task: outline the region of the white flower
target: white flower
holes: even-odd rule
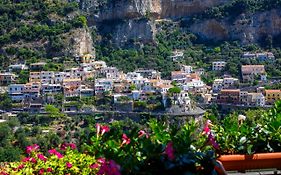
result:
[[[245,121],[246,120],[246,116],[242,115],[238,115],[238,121]]]

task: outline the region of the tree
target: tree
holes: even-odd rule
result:
[[[60,112],[60,110],[54,106],[52,105],[47,105],[45,106],[45,110],[49,115],[50,117],[55,118],[59,118],[64,116],[64,114]]]
[[[179,94],[181,91],[181,89],[177,86],[174,87],[169,89],[168,92],[172,94],[176,94],[174,93]]]
[[[130,87],[131,92],[132,91],[137,89],[136,85],[135,84],[131,84]]]
[[[5,94],[0,94],[0,109],[6,110],[10,110],[12,107],[12,101],[11,99],[7,93],[3,93]]]

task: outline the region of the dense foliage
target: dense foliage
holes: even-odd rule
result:
[[[12,58],[15,58],[24,61],[32,62],[39,59],[46,58],[54,55],[65,47],[61,35],[66,33],[73,29],[82,27],[86,25],[86,18],[77,13],[78,8],[78,4],[59,0],[48,1],[26,0],[20,1],[0,0],[0,36],[1,66],[7,65],[12,62]],[[33,43],[37,43],[35,48]]]
[[[104,174],[108,175],[113,174],[147,174],[183,174],[187,172],[195,174],[212,174],[215,167],[220,166],[214,159],[222,154],[250,154],[262,152],[276,152],[280,151],[281,135],[281,102],[277,102],[275,106],[268,111],[247,111],[247,117],[234,114],[221,121],[214,121],[206,120],[205,124],[191,120],[179,125],[171,121],[164,120],[160,121],[153,119],[143,125],[130,121],[113,122],[109,124],[102,124],[87,120],[89,129],[80,135],[77,145],[70,141],[70,143],[66,141],[51,145],[48,149],[45,149],[46,143],[42,143],[40,150],[38,145],[34,144],[30,146],[26,145],[24,157],[21,157],[21,162],[7,164],[2,171],[12,173],[31,173],[42,174],[43,172],[59,174]],[[4,133],[13,132],[6,127],[6,131]],[[6,136],[2,135],[1,140],[5,140]],[[14,152],[9,152],[11,156]],[[211,152],[216,152],[216,155]]]

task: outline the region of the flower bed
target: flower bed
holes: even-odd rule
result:
[[[215,150],[217,155],[226,154],[247,153],[251,154],[259,151],[272,152],[278,151],[278,146],[281,142],[281,104],[277,103],[275,107],[266,113],[260,114],[260,117],[252,124],[249,119],[244,117],[242,121],[238,121],[238,116],[229,117],[221,122],[222,125],[218,124],[213,124],[208,119],[202,128],[199,123],[192,120],[181,126],[172,125],[165,121],[160,122],[153,119],[144,127],[137,126],[132,123],[130,126],[121,124],[117,122],[109,125],[99,124],[92,128],[91,138],[89,142],[81,146],[78,150],[74,144],[62,144],[59,149],[51,149],[46,153],[41,153],[38,145],[34,145],[26,147],[26,157],[21,162],[11,163],[6,166],[0,175],[13,174],[90,174],[108,175],[131,174],[184,174],[188,172],[194,174],[225,174],[224,170],[216,160]],[[223,156],[219,159],[225,163]]]

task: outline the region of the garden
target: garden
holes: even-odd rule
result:
[[[169,120],[162,120],[150,119],[144,126],[133,122],[113,122],[108,124],[98,123],[92,126],[91,131],[88,135],[90,139],[82,144],[78,146],[73,143],[63,143],[56,147],[52,148],[45,152],[39,149],[41,145],[34,144],[26,147],[26,151],[19,162],[1,163],[0,175],[13,174],[91,174],[108,175],[133,174],[225,174],[225,170],[235,170],[244,171],[248,168],[252,169],[259,168],[281,168],[281,106],[281,102],[277,102],[273,108],[252,116],[236,115],[232,115],[220,121],[212,121],[207,117],[202,121],[190,120],[180,126]],[[253,161],[250,166],[244,166],[244,169],[235,169],[235,160],[241,164],[244,160]],[[254,167],[260,159],[266,157],[262,162],[265,167]],[[236,159],[232,160],[228,156],[240,156],[241,160]],[[265,162],[271,159],[271,163]],[[255,155],[262,153],[259,157]]]

